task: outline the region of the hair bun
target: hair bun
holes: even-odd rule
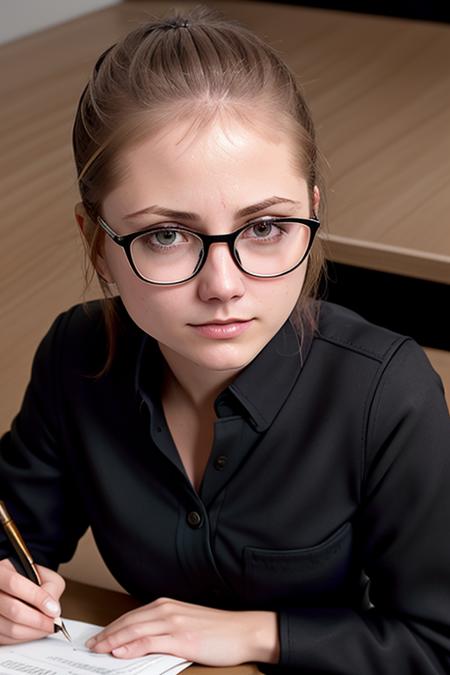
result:
[[[161,27],[169,29],[172,28],[176,29],[177,28],[188,28],[190,24],[189,25],[189,21],[180,17],[181,18],[176,18],[172,19],[167,22],[163,23]]]

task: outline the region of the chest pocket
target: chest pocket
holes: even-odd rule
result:
[[[356,590],[358,575],[352,555],[352,525],[347,521],[320,544],[308,548],[281,550],[277,550],[248,547],[244,548],[244,570],[247,601],[255,607],[284,607],[349,605],[351,590]]]

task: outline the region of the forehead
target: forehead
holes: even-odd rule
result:
[[[290,137],[275,127],[264,116],[251,122],[234,117],[222,115],[205,124],[195,118],[174,121],[160,132],[144,136],[138,143],[124,151],[121,157],[121,180],[111,194],[115,201],[125,201],[124,213],[132,212],[153,202],[182,205],[185,209],[189,203],[195,203],[193,209],[228,203],[240,206],[259,201],[275,193],[298,198],[299,189],[303,191],[305,182],[298,168],[298,158],[294,144]]]
[[[279,157],[297,154],[293,137],[289,132],[274,124],[267,114],[258,113],[251,116],[251,112],[216,110],[213,115],[192,115],[174,119],[158,132],[145,134],[133,145],[122,152],[121,161],[123,168],[132,169],[134,164],[144,161],[148,164],[164,161],[166,165],[170,163],[181,165],[191,159],[208,161],[245,158],[244,154],[262,154],[269,148],[272,152],[277,148]]]

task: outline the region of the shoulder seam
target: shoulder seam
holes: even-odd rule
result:
[[[378,412],[378,408],[381,401],[381,396],[376,405],[376,409],[372,410],[378,391],[382,389],[385,385],[384,375],[392,360],[395,355],[406,342],[414,342],[412,338],[405,336],[401,336],[390,345],[390,350],[385,351],[387,358],[384,358],[381,366],[374,375],[370,389],[365,402],[362,428],[361,433],[361,448],[362,454],[360,484],[360,500],[361,498],[362,490],[367,473],[367,448],[370,420],[375,419]]]
[[[374,351],[366,347],[348,340],[343,339],[335,336],[325,336],[319,333],[318,332],[316,339],[332,344],[366,356],[381,363],[389,352],[397,343],[411,339],[407,336],[399,335],[395,335],[390,343],[388,344],[383,352],[379,351]]]

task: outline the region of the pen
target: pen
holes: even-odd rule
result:
[[[30,553],[17,527],[9,514],[3,501],[0,500],[0,521],[7,535],[17,554],[26,577],[38,585],[42,585],[36,566]],[[55,632],[61,631],[66,638],[71,641],[70,636],[63,622],[60,618],[54,619],[55,628]]]

